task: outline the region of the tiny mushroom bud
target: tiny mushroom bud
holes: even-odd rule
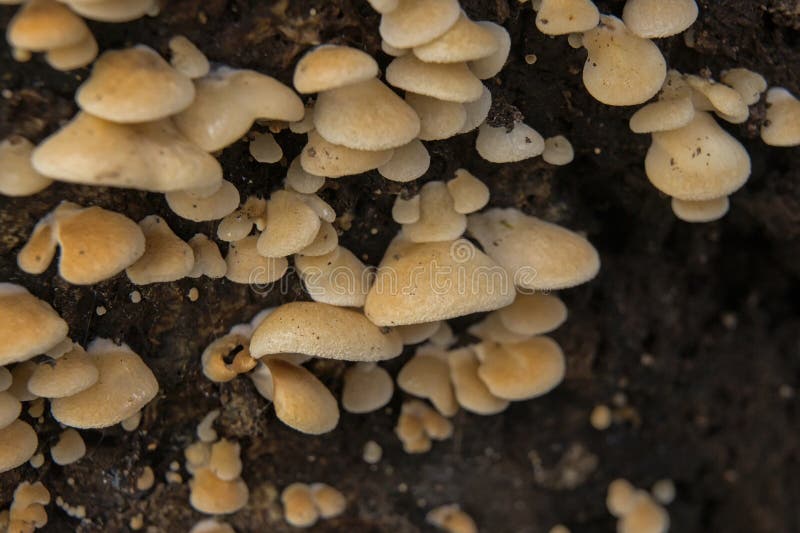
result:
[[[420,217],[420,195],[415,195],[409,199],[405,199],[400,196],[397,197],[392,208],[392,217],[394,221],[400,224],[410,224],[418,221]]]
[[[403,90],[451,102],[465,103],[478,100],[483,93],[484,86],[480,81],[469,69],[465,63],[450,63],[446,64],[426,63],[410,54],[393,59],[387,68],[386,73],[386,79],[393,86]]]
[[[315,524],[319,517],[319,512],[315,504],[311,490],[308,485],[300,483],[293,483],[284,489],[281,495],[281,502],[283,505],[285,519],[288,524],[300,528],[309,527]]]
[[[406,92],[406,101],[415,111],[420,119],[420,131],[418,135],[419,139],[425,141],[437,140],[450,138],[460,132],[466,121],[466,110],[462,104],[440,100],[432,97]]]
[[[544,144],[544,149],[542,156],[544,161],[553,165],[566,165],[573,161],[574,157],[574,151],[572,146],[568,139],[560,134],[556,136],[545,139]]]
[[[13,363],[27,360],[50,349],[63,341],[68,331],[68,326],[50,305],[32,295],[22,286],[9,283],[0,283],[0,365],[4,366]]]
[[[249,151],[255,160],[262,163],[275,163],[281,160],[283,153],[282,149],[278,144],[272,134],[268,133],[264,134],[256,133],[253,137],[249,144]]]
[[[69,352],[52,362],[39,363],[29,379],[27,385],[29,390],[38,396],[48,398],[54,398],[71,396],[88,388],[97,382],[99,374],[98,370],[83,348],[76,344]]]
[[[467,226],[467,217],[455,209],[454,200],[450,193],[449,187],[443,181],[432,181],[425,184],[420,191],[420,216],[416,222],[404,225],[403,232],[404,237],[413,242],[423,243],[428,242],[453,241],[463,234]]]
[[[511,46],[511,41],[510,36],[507,30],[499,25],[489,21],[480,21],[476,23],[492,33],[498,46],[497,50],[489,56],[469,62],[469,68],[475,76],[482,80],[491,78],[498,74],[504,66],[509,54]]]
[[[332,143],[328,141],[315,131],[311,131],[308,135],[308,142],[301,153],[300,164],[305,172],[318,177],[323,176],[333,178],[363,173],[386,164],[391,160],[393,153],[392,149],[370,151],[351,148],[346,146]]]
[[[651,491],[655,500],[664,505],[668,505],[674,501],[676,493],[675,485],[671,479],[660,479],[652,487]]]
[[[389,161],[378,167],[377,169],[380,174],[387,179],[398,182],[407,182],[415,180],[425,174],[429,168],[430,164],[430,157],[429,153],[423,144],[419,139],[413,139],[411,142],[395,149]]]
[[[345,46],[323,45],[312,50],[303,56],[295,67],[293,82],[296,90],[301,93],[317,93],[364,81],[378,76],[378,66],[376,62],[371,56],[360,50]]]
[[[487,386],[491,393],[500,398],[513,401],[530,399],[545,394],[557,386],[563,379],[565,372],[565,362],[563,352],[557,343],[548,337],[535,337],[523,342],[502,344],[482,343],[475,347],[480,363],[478,374],[480,378]]]
[[[619,533],[665,533],[668,531],[670,522],[668,514],[664,508],[656,502],[645,491],[637,491],[633,498],[632,506],[629,511],[622,516],[618,523],[618,529]]]
[[[315,301],[338,306],[349,307],[363,307],[366,295],[369,290],[372,279],[371,271],[351,252],[347,249],[339,246],[327,255],[318,256],[296,255],[295,264],[306,289],[310,296]]]
[[[336,517],[343,513],[346,507],[346,499],[343,494],[332,486],[322,483],[315,483],[310,486],[312,498],[321,518],[326,519]]]
[[[197,278],[204,275],[214,279],[224,277],[228,266],[222,257],[217,244],[202,233],[197,233],[187,242],[192,249],[195,259],[193,268],[188,277]]]
[[[612,515],[619,518],[630,512],[635,501],[636,489],[631,483],[624,479],[616,479],[610,483],[607,490],[606,503],[607,508]]]
[[[258,253],[269,258],[280,258],[299,252],[314,241],[321,225],[320,218],[314,210],[304,199],[300,194],[290,191],[274,191],[267,203],[267,222],[263,233],[258,237],[257,246]]]
[[[470,516],[462,510],[458,504],[449,504],[440,506],[429,511],[426,516],[426,520],[429,524],[433,525],[450,533],[478,533],[478,527]]]
[[[423,61],[431,63],[454,63],[481,59],[492,55],[499,49],[499,45],[492,31],[481,25],[472,21],[462,11],[456,23],[445,33],[432,41],[414,47],[413,54]]]
[[[516,122],[510,132],[504,127],[494,127],[485,123],[480,126],[476,142],[476,149],[482,158],[492,163],[503,163],[516,162],[541,155],[545,148],[544,138],[535,130],[523,122]]]
[[[226,263],[226,278],[236,283],[263,285],[273,282],[283,277],[288,268],[288,262],[285,257],[269,258],[259,254],[257,246],[258,236],[249,236],[235,242],[230,243],[228,252],[225,259]]]
[[[55,463],[61,465],[67,465],[75,462],[81,459],[86,454],[86,447],[84,442],[79,433],[74,429],[69,428],[63,431],[59,436],[58,442],[50,448],[50,453]]]
[[[227,180],[222,180],[221,186],[215,192],[208,196],[201,197],[190,191],[169,191],[164,195],[171,210],[182,218],[198,222],[221,219],[230,214],[239,207],[240,197],[237,188]]]
[[[181,35],[178,35],[171,38],[168,44],[172,56],[170,62],[174,69],[191,79],[203,77],[208,74],[210,67],[209,62],[205,55],[187,38]]]
[[[402,367],[397,377],[397,383],[399,388],[408,393],[430,400],[439,412],[445,416],[452,416],[458,411],[458,406],[450,380],[450,372],[446,358],[443,354],[419,352]]]
[[[0,473],[11,470],[25,463],[35,454],[38,444],[38,438],[36,433],[32,427],[27,423],[21,420],[17,419],[4,428],[0,429]]]
[[[714,221],[723,217],[729,211],[729,199],[727,196],[705,200],[682,200],[674,197],[671,202],[672,211],[678,218],[686,222],[695,223],[701,223]]]
[[[560,35],[585,32],[596,27],[600,21],[600,14],[594,3],[590,0],[542,0],[536,16],[536,26],[543,33],[549,35]]]
[[[698,14],[698,7],[695,0],[627,0],[623,12],[623,20],[632,33],[644,38],[660,38],[675,35],[689,28],[696,21]]]
[[[456,399],[459,405],[466,410],[477,414],[486,415],[496,414],[505,410],[509,404],[508,401],[497,397],[491,393],[484,382],[478,376],[479,362],[472,348],[463,348],[448,353],[447,359]]]
[[[27,196],[37,193],[49,186],[53,181],[38,173],[32,166],[30,160],[34,145],[22,136],[11,136],[0,142],[0,194],[8,196]]]
[[[457,169],[455,172],[455,178],[447,182],[447,187],[449,192],[453,199],[453,207],[457,213],[468,214],[479,210],[486,206],[489,200],[490,192],[488,188],[483,182],[468,171],[464,169]]]
[[[761,137],[763,142],[771,146],[788,147],[800,145],[800,101],[786,89],[779,87],[772,87],[767,93],[766,100],[768,105],[765,124],[761,127]]]
[[[208,465],[209,469],[219,478],[225,481],[231,481],[240,477],[242,469],[242,463],[240,457],[240,446],[237,442],[224,439],[222,439],[211,445],[210,455]]]
[[[379,31],[382,38],[391,45],[398,48],[410,48],[427,43],[445,34],[458,20],[460,13],[460,7],[457,0],[400,0],[398,6],[390,11],[382,11],[383,15],[381,19]]]
[[[277,417],[287,425],[303,433],[317,435],[332,431],[338,423],[339,412],[336,400],[324,384],[305,368],[278,358],[268,357],[263,360],[272,377],[272,387],[271,396]]]
[[[510,305],[497,311],[498,316],[505,327],[514,332],[525,335],[538,335],[551,332],[563,324],[567,317],[567,309],[561,299],[554,295],[538,293],[529,294],[523,293],[518,293],[514,302]]]
[[[342,392],[342,405],[345,410],[352,413],[367,413],[375,411],[386,405],[390,400],[394,391],[394,384],[391,377],[386,370],[374,363],[361,362],[349,367],[343,377],[344,382]]]
[[[249,339],[243,335],[230,333],[210,343],[200,356],[204,375],[209,379],[215,382],[228,382],[240,374],[250,371],[256,366],[256,362],[250,355],[248,347]],[[226,362],[226,357],[234,356],[230,363]]]
[[[131,282],[138,285],[143,285],[153,283],[174,281],[187,276],[192,272],[194,265],[194,254],[190,246],[179,238],[169,227],[163,219],[156,215],[151,215],[141,220],[139,224],[145,236],[146,244],[145,252],[140,259],[126,269],[127,275]]]
[[[744,68],[735,68],[721,72],[721,81],[731,87],[738,92],[743,99],[746,105],[752,105],[758,102],[762,93],[767,90],[767,83],[763,76],[757,73]]]

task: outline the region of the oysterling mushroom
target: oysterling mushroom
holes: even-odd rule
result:
[[[492,393],[499,398],[515,401],[530,399],[545,394],[554,388],[562,381],[565,371],[565,362],[563,352],[557,343],[548,337],[535,337],[523,342],[502,344],[485,342],[474,347],[480,361],[478,375]]]
[[[539,31],[548,35],[560,35],[585,32],[596,27],[600,21],[600,14],[594,3],[590,0],[542,0],[536,15],[536,25]]]
[[[422,398],[429,399],[434,406],[442,415],[451,417],[457,412],[458,406],[450,380],[450,373],[446,354],[430,347],[422,346],[417,352],[402,368],[397,377],[397,383],[399,388],[408,393]]]
[[[52,183],[50,179],[38,173],[33,167],[30,160],[34,145],[24,137],[18,136],[11,136],[0,142],[0,194],[11,196],[26,196],[34,194],[46,188]]]
[[[349,367],[344,373],[343,380],[342,396],[341,400],[343,408],[350,413],[366,413],[375,411],[386,405],[390,400],[394,391],[394,384],[390,375],[386,370],[374,363],[362,362]]]
[[[49,304],[37,298],[22,286],[9,283],[0,283],[0,366],[27,360],[52,348],[64,340],[68,332],[68,325]]]
[[[135,285],[143,285],[153,283],[174,281],[187,276],[192,272],[194,265],[194,254],[191,247],[177,236],[162,218],[156,215],[151,215],[138,222],[146,239],[145,253],[133,264],[126,269],[127,276]]]

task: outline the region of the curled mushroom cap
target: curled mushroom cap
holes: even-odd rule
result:
[[[245,506],[249,498],[249,491],[245,483],[240,479],[226,481],[219,478],[209,468],[200,468],[195,471],[193,479],[189,481],[190,489],[190,503],[192,507],[201,512],[211,514],[229,514],[237,511]]]
[[[503,324],[511,331],[525,335],[540,335],[557,329],[567,319],[567,309],[561,299],[554,295],[538,293],[529,294],[519,293],[512,304],[497,311],[498,316]]]
[[[32,51],[44,51],[76,44],[90,33],[88,28],[82,19],[61,3],[51,0],[36,0],[25,3],[22,7],[9,22],[6,34],[9,44],[15,48]]]
[[[536,130],[521,122],[517,122],[510,131],[503,127],[493,127],[485,123],[480,126],[478,136],[476,140],[476,149],[482,158],[493,163],[506,163],[519,161],[540,155],[545,149],[544,139]]]
[[[89,345],[87,352],[100,373],[97,382],[89,388],[69,397],[51,399],[51,410],[54,418],[65,425],[78,428],[97,428],[106,427],[116,424],[140,411],[158,393],[158,383],[152,372],[139,356],[126,345],[118,346],[105,339],[97,339]]]
[[[152,121],[164,118],[179,112],[188,107],[194,98],[195,92],[194,87],[190,79],[170,66],[159,54],[147,46],[141,45],[127,49],[106,51],[94,64],[91,75],[79,88],[76,94],[76,100],[81,109],[101,118],[118,123],[132,123]]]
[[[411,107],[379,80],[374,78],[321,93],[314,107],[313,121],[318,133],[329,142],[358,150],[374,151],[391,149],[408,143],[418,135],[420,127],[419,118]]]
[[[279,307],[262,321],[256,328],[251,339],[250,351],[254,358],[266,355],[285,353],[297,353],[326,358],[356,361],[377,361],[395,357],[402,352],[402,341],[395,331],[384,332],[372,323],[360,312],[317,302],[292,302]]]
[[[648,133],[673,130],[683,127],[691,122],[695,114],[695,109],[690,95],[678,98],[670,98],[648,104],[637,111],[631,118],[629,122],[630,129],[635,133]]]
[[[289,191],[275,191],[267,203],[267,221],[263,233],[259,236],[257,245],[258,253],[266,257],[278,258],[297,253],[313,242],[320,228],[320,218],[311,206],[307,203],[302,195]]]
[[[12,136],[0,142],[0,193],[9,196],[27,196],[37,193],[49,186],[53,182],[36,171],[31,164],[30,158],[34,148],[33,144],[22,136]]]
[[[330,254],[335,251],[338,245],[338,233],[330,222],[322,221],[319,231],[313,241],[299,252],[298,255],[303,256],[310,256],[315,257]]]
[[[600,25],[584,34],[583,45],[589,53],[583,70],[583,81],[588,92],[597,100],[608,105],[620,106],[640,104],[650,99],[659,91],[666,77],[666,63],[658,47],[651,41],[637,36],[630,32],[620,20],[612,16],[602,16]]]
[[[768,106],[767,110],[766,121],[761,130],[761,139],[767,144],[773,146],[795,146],[800,145],[800,101],[787,90],[779,87],[769,88],[766,99]]]
[[[478,533],[478,529],[473,519],[466,513],[462,510],[458,504],[450,504],[437,507],[428,512],[426,516],[426,521],[431,524],[450,533]]]
[[[418,220],[412,223],[404,225],[403,232],[404,237],[413,242],[428,242],[453,241],[462,235],[466,228],[467,220],[465,215],[456,211],[453,198],[450,193],[449,187],[442,181],[433,181],[425,184],[420,191],[420,215]]]
[[[293,483],[284,489],[281,495],[281,500],[284,510],[284,516],[287,522],[291,525],[298,528],[309,527],[317,522],[319,517],[319,513],[314,501],[311,489],[308,485],[301,483]]]
[[[698,7],[695,0],[627,0],[623,12],[623,20],[632,33],[644,38],[660,38],[678,34],[689,28],[696,21],[698,14]]]
[[[457,21],[449,30],[439,37],[427,43],[414,47],[413,52],[421,61],[436,63],[451,63],[475,60],[489,56],[498,50],[499,46],[493,33],[485,27],[472,21],[462,12]]]
[[[457,0],[401,0],[396,8],[383,14],[379,29],[381,37],[388,43],[397,48],[410,48],[427,43],[443,35],[457,22],[460,12],[460,7]]]
[[[718,116],[731,123],[744,123],[749,117],[749,109],[740,93],[734,89],[726,85],[717,83],[712,80],[693,75],[687,75],[684,78],[688,85],[695,90],[694,97],[704,99],[704,103],[710,104],[711,108],[716,111]]]
[[[195,194],[185,191],[171,191],[166,193],[165,197],[171,210],[183,218],[197,222],[221,219],[233,212],[239,206],[240,198],[237,188],[227,180],[223,180],[218,190],[209,196],[199,197]]]
[[[514,295],[507,272],[469,242],[463,239],[451,242],[413,243],[405,239],[400,235],[390,244],[378,269],[376,280],[367,296],[364,310],[369,319],[380,326],[394,326],[432,322],[499,308],[512,303]]]
[[[386,79],[393,86],[407,91],[436,98],[445,101],[463,103],[478,100],[483,92],[483,85],[480,81],[463,62],[443,64],[425,63],[412,54],[394,58],[387,68],[386,73]]]
[[[479,362],[472,348],[463,348],[448,353],[447,360],[449,366],[450,378],[452,382],[456,400],[461,407],[473,413],[484,415],[496,414],[505,410],[510,403],[506,400],[499,398],[490,392],[485,383],[478,376]]]
[[[236,141],[244,135],[256,119],[267,119],[293,122],[302,119],[304,112],[302,101],[290,88],[271,77],[249,70],[238,70],[222,67],[195,81],[196,95],[194,100],[188,108],[174,117],[175,123],[179,130],[194,143],[209,152],[221,149]]]
[[[378,76],[378,66],[376,62],[371,56],[360,50],[345,46],[323,45],[312,50],[302,57],[295,67],[293,82],[296,90],[301,93],[316,93],[338,88],[347,85],[367,80]]]
[[[445,416],[452,416],[458,411],[458,406],[450,380],[450,373],[445,354],[424,350],[423,346],[402,368],[397,377],[397,383],[399,388],[408,393],[423,398],[429,399],[439,412]]]
[[[127,276],[134,284],[141,285],[158,282],[169,282],[188,276],[192,271],[194,264],[194,254],[190,246],[178,237],[161,217],[155,215],[151,215],[138,222],[146,239],[146,247],[144,255],[137,261],[126,269]]]
[[[598,9],[591,0],[542,0],[536,16],[536,26],[543,33],[550,35],[560,35],[585,32],[596,27],[600,21],[600,15]]]
[[[498,45],[497,51],[486,57],[469,62],[469,68],[475,76],[482,80],[491,78],[498,74],[504,66],[509,54],[511,46],[511,40],[507,30],[499,25],[489,21],[480,21],[476,23],[492,33]]]
[[[316,177],[324,183],[322,176],[333,178],[358,174],[380,167],[390,161],[393,153],[392,149],[370,151],[350,148],[346,146],[335,144],[328,141],[315,131],[311,131],[308,135],[308,142],[300,155],[300,163],[304,171]]]
[[[0,366],[27,360],[34,356],[45,352],[59,343],[66,337],[68,330],[67,324],[50,305],[32,295],[23,286],[7,283],[0,283]]]
[[[762,93],[767,90],[767,82],[763,76],[750,70],[743,68],[734,68],[722,72],[721,77],[721,81],[731,87],[738,92],[743,99],[746,105],[752,105],[758,102]]]
[[[197,233],[187,242],[192,249],[195,259],[193,269],[188,275],[189,277],[196,278],[204,275],[210,278],[219,278],[224,276],[227,270],[227,264],[221,255],[217,244],[202,233]]]
[[[269,357],[264,359],[264,363],[272,378],[272,387],[271,396],[277,417],[287,425],[303,433],[316,435],[332,431],[338,423],[339,412],[336,400],[324,384],[305,368],[278,358]]]
[[[564,228],[525,214],[513,208],[503,209],[495,208],[485,212],[469,215],[468,230],[481,244],[490,256],[509,271],[516,285],[528,289],[541,290],[567,288],[583,283],[593,278],[599,271],[600,261],[597,251],[584,237]]]
[[[674,214],[680,219],[686,222],[697,223],[709,222],[717,220],[721,218],[728,212],[729,206],[729,198],[726,196],[718,198],[714,198],[707,200],[699,200],[695,201],[672,198],[671,205]]]
[[[296,256],[295,264],[307,291],[313,300],[333,305],[347,307],[362,307],[371,284],[372,278],[372,273],[349,249],[338,247],[330,253],[320,256]]]
[[[78,432],[74,429],[68,428],[60,434],[57,443],[51,447],[50,452],[54,462],[60,465],[66,465],[71,464],[81,459],[86,454],[86,445]]]
[[[0,473],[8,471],[21,465],[26,462],[35,454],[38,444],[38,438],[36,433],[32,427],[26,422],[17,419],[4,428],[0,429]]]
[[[357,363],[346,371],[343,378],[344,382],[341,399],[343,408],[347,411],[353,413],[365,413],[372,412],[386,405],[390,400],[394,391],[394,384],[391,377],[387,371],[374,363]]]
[[[258,236],[249,236],[231,243],[225,259],[226,263],[226,278],[236,283],[264,285],[275,281],[283,277],[288,268],[288,262],[285,257],[271,258],[265,257],[258,252],[257,244]]]
[[[256,361],[249,355],[249,338],[240,334],[230,333],[215,340],[207,346],[201,355],[201,361],[204,375],[211,380],[217,382],[228,382],[240,374],[252,370],[256,365]],[[235,353],[234,358],[230,363],[226,362],[226,358]]]
[[[5,428],[18,418],[21,412],[22,403],[13,395],[5,390],[0,393],[0,429]]]
[[[563,379],[565,372],[565,362],[563,352],[557,343],[548,337],[535,337],[523,342],[503,344],[483,343],[476,346],[476,352],[480,361],[478,372],[480,378],[495,396],[509,400],[526,400],[545,394],[557,386]]]
[[[419,139],[415,139],[407,144],[395,149],[389,161],[378,167],[378,172],[387,179],[398,182],[407,182],[415,180],[425,174],[429,168],[430,164],[430,156],[427,150],[423,144]]]
[[[88,388],[98,381],[99,371],[81,346],[76,344],[69,352],[54,361],[39,364],[28,381],[28,389],[38,396],[48,398],[64,397],[71,396]]]
[[[129,188],[159,192],[219,186],[223,174],[218,161],[183,137],[169,119],[138,124],[117,124],[80,111],[65,127],[43,141],[33,152],[32,163],[35,169],[43,175],[66,182]]]
[[[668,195],[684,200],[706,200],[728,195],[740,188],[749,177],[751,168],[749,155],[741,143],[721,128],[708,113],[698,111],[691,122],[683,127],[672,131],[654,132],[652,136],[653,141],[645,160],[645,169],[648,178],[655,187]]]

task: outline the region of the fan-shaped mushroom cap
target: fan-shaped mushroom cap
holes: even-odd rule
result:
[[[52,398],[71,396],[88,388],[97,382],[99,375],[99,371],[81,346],[76,344],[69,352],[54,361],[39,364],[28,381],[28,389],[39,397]]]
[[[193,479],[189,481],[190,491],[190,504],[198,511],[209,514],[229,514],[237,511],[245,506],[249,498],[249,491],[245,483],[240,479],[226,481],[219,478],[209,468],[200,468],[195,471]]]
[[[489,189],[483,182],[468,171],[464,169],[456,169],[454,179],[447,182],[447,187],[450,194],[453,199],[453,208],[457,213],[466,214],[480,210],[488,203],[490,195]]]
[[[660,89],[666,77],[666,63],[659,49],[652,41],[636,36],[627,29],[622,21],[612,16],[603,15],[600,26],[585,33],[583,39],[583,44],[589,53],[583,71],[583,82],[588,92],[597,100],[608,105],[620,106],[640,104],[652,98]]]
[[[420,196],[417,194],[408,199],[404,199],[401,195],[396,198],[392,208],[392,217],[394,221],[400,224],[410,224],[418,221],[420,217]]]
[[[45,59],[50,66],[57,70],[66,71],[83,67],[88,65],[94,60],[97,55],[99,48],[96,40],[92,34],[88,33],[82,40],[74,44],[67,46],[48,50],[45,55]]]
[[[221,185],[217,191],[209,196],[199,197],[191,192],[185,191],[171,191],[166,193],[165,198],[171,210],[182,218],[198,222],[221,219],[233,212],[239,206],[240,198],[237,188],[227,180],[223,180]]]
[[[419,119],[413,109],[378,79],[375,78],[324,92],[318,96],[313,115],[314,125],[319,134],[329,142],[359,150],[376,151],[398,147],[408,143],[418,135],[420,128]]]
[[[445,101],[430,97],[408,92],[406,96],[406,101],[415,111],[419,117],[421,126],[418,138],[425,141],[446,139],[455,135],[461,130],[466,120],[466,111],[463,105],[458,103]]]
[[[74,395],[63,398],[52,398],[51,403],[51,411],[55,419],[65,425],[80,428],[97,428],[106,427],[116,424],[138,412],[151,400],[155,397],[159,387],[154,375],[141,358],[126,345],[118,346],[106,339],[96,339],[89,346],[87,352],[99,372],[98,380],[94,385]]]
[[[267,221],[263,233],[259,236],[257,245],[258,253],[266,257],[278,258],[297,253],[313,242],[320,228],[320,218],[311,206],[305,201],[303,196],[290,191],[274,191],[267,203]]]
[[[758,102],[762,93],[767,90],[767,83],[764,77],[757,73],[744,68],[734,68],[722,72],[721,81],[731,87],[738,92],[743,99],[746,105],[752,105]]]
[[[32,427],[26,422],[17,419],[4,428],[0,429],[0,473],[11,470],[25,463],[35,454],[38,444],[38,438],[36,433]]]
[[[308,142],[301,153],[300,162],[303,170],[313,175],[334,178],[362,173],[379,167],[390,161],[393,153],[391,149],[371,151],[355,149],[329,142],[314,130],[308,133]]]
[[[90,32],[83,20],[64,5],[52,0],[34,0],[25,3],[9,22],[6,34],[9,44],[15,48],[37,52],[73,45],[85,38]]]
[[[412,54],[408,54],[394,59],[386,69],[386,79],[392,86],[414,93],[428,96],[445,101],[463,103],[478,100],[483,92],[483,85],[480,81],[469,69],[465,63],[451,63],[445,64],[425,63]]]
[[[50,305],[31,294],[22,286],[9,283],[0,283],[0,366],[27,360],[46,351],[59,343],[66,337],[68,330],[67,324],[53,309]]]
[[[207,75],[210,70],[210,64],[203,52],[198,49],[196,45],[183,35],[178,35],[171,38],[168,44],[171,54],[171,58],[170,63],[177,71],[190,78],[199,78]]]
[[[800,101],[787,90],[780,87],[773,87],[767,93],[766,99],[768,106],[767,110],[766,121],[761,130],[761,139],[767,144],[773,146],[795,146],[800,145]]]
[[[249,236],[231,243],[225,260],[227,265],[225,277],[236,283],[262,285],[271,283],[283,277],[288,268],[288,262],[285,257],[269,258],[259,254],[257,247],[258,236]]]
[[[544,139],[536,130],[521,122],[516,122],[510,132],[503,127],[493,127],[485,123],[480,126],[476,142],[476,149],[482,158],[492,163],[505,163],[521,161],[542,154],[545,148]]]
[[[318,256],[327,255],[333,252],[338,247],[338,234],[333,225],[326,221],[322,221],[320,228],[315,238],[311,243],[300,251],[297,255],[304,256],[310,256],[314,257]]]
[[[158,282],[170,282],[186,277],[192,272],[194,265],[194,254],[190,246],[179,238],[161,217],[153,214],[141,220],[139,224],[145,236],[146,243],[145,252],[140,259],[126,269],[127,276],[133,284],[141,285]]]
[[[410,48],[427,43],[443,35],[457,22],[460,12],[460,7],[457,0],[401,0],[395,9],[383,13],[379,29],[381,37],[388,43],[397,48]]]
[[[88,19],[105,22],[128,22],[142,17],[147,14],[151,14],[158,9],[157,1],[153,0],[66,0],[66,2],[75,12]]]
[[[548,337],[535,337],[523,342],[508,344],[482,343],[475,347],[480,363],[478,375],[492,393],[497,397],[509,400],[526,400],[545,394],[554,388],[563,380],[565,372],[565,362],[563,352],[557,343]]]
[[[378,66],[376,62],[371,56],[360,50],[345,46],[323,45],[313,49],[302,57],[295,67],[293,82],[296,90],[301,93],[314,93],[326,91],[373,78],[378,77]]]
[[[538,293],[529,294],[519,293],[512,304],[497,311],[498,316],[503,324],[510,330],[517,333],[527,335],[540,335],[557,329],[567,319],[567,309],[561,299],[554,295]]]
[[[498,74],[504,66],[509,54],[511,46],[511,40],[507,30],[503,27],[490,21],[479,21],[476,23],[493,33],[495,39],[498,44],[498,49],[492,54],[486,57],[469,62],[468,66],[475,76],[482,80],[491,78]]]
[[[696,21],[698,14],[698,7],[695,0],[627,0],[623,10],[623,20],[630,31],[641,37],[650,39],[666,37],[678,34],[689,28]]]
[[[66,465],[71,464],[81,459],[86,454],[86,445],[78,432],[74,429],[68,428],[61,433],[56,444],[51,447],[50,452],[54,462],[60,465]]]
[[[720,219],[728,212],[729,206],[729,199],[726,195],[722,197],[695,201],[672,198],[671,205],[674,214],[680,219],[686,222],[695,223],[701,223],[714,221]]]
[[[384,333],[381,329],[373,324],[360,312],[317,302],[292,302],[279,307],[258,325],[252,336],[250,350],[253,357],[261,357],[265,355],[285,353],[297,353],[326,358],[356,361],[377,361],[395,357],[402,352],[402,343],[398,333],[391,331]]]
[[[590,0],[542,0],[536,16],[536,26],[543,33],[549,35],[560,35],[585,32],[596,27],[600,21],[600,14],[594,3]]]
[[[191,79],[174,69],[155,51],[143,44],[123,50],[112,50],[104,52],[94,64],[90,77],[78,88],[75,98],[81,109],[103,119],[119,123],[137,123],[158,120],[180,112],[189,106],[194,98],[195,92]]]
[[[449,30],[439,37],[427,43],[414,47],[413,54],[423,61],[431,63],[452,63],[476,60],[490,56],[498,50],[499,45],[493,33],[485,27],[472,21],[462,12],[457,21]]]
[[[430,156],[426,148],[419,139],[413,139],[411,142],[395,149],[389,161],[378,167],[377,169],[380,174],[387,179],[398,182],[407,182],[415,180],[425,174],[429,168],[430,164]]]
[[[463,234],[467,225],[466,216],[456,211],[453,198],[450,193],[448,186],[442,181],[433,181],[425,184],[420,191],[420,216],[416,222],[404,225],[403,230],[404,237],[413,242],[426,242],[453,241]]]
[[[217,244],[202,233],[197,233],[187,242],[192,249],[195,260],[192,271],[187,276],[197,278],[203,275],[214,279],[224,277],[227,270],[227,265],[225,261],[222,257]]]
[[[693,75],[689,75],[684,77],[689,86],[702,96],[708,102],[721,118],[732,123],[744,123],[749,117],[749,109],[740,93],[727,85],[717,83],[712,80]]]
[[[11,196],[28,196],[41,191],[51,184],[52,180],[38,173],[33,167],[30,158],[35,146],[22,136],[12,136],[0,142],[0,194]]]
[[[399,235],[389,246],[379,267],[376,280],[367,296],[364,311],[372,322],[381,326],[394,326],[431,322],[504,307],[513,301],[514,292],[506,271],[466,240],[430,243],[412,243]]]
[[[365,363],[361,362],[349,367],[344,374],[343,381],[344,381],[341,400],[343,408],[350,413],[367,413],[375,411],[383,407],[390,401],[394,391],[394,384],[392,378],[386,370],[374,363]]]
[[[183,137],[169,119],[139,124],[118,124],[80,112],[64,127],[43,141],[34,151],[32,157],[33,167],[43,175],[65,182],[128,188],[160,192],[219,186],[223,174],[218,161]]]
[[[439,412],[445,416],[451,417],[457,412],[458,406],[450,380],[450,372],[445,353],[426,352],[421,348],[402,368],[397,377],[397,383],[399,388],[408,393],[423,398],[429,399]]]
[[[514,208],[503,209],[495,208],[488,211],[470,215],[468,229],[471,235],[479,241],[491,258],[508,270],[516,285],[528,289],[541,290],[567,288],[586,282],[596,275],[600,267],[600,260],[596,249],[583,237],[562,227],[525,214]]]
[[[566,165],[573,161],[574,157],[574,151],[572,146],[568,139],[560,134],[556,136],[545,139],[544,144],[545,146],[542,155],[543,160],[548,163],[554,165]]]
[[[668,195],[684,200],[706,200],[728,195],[740,188],[748,179],[751,169],[749,155],[740,142],[724,131],[708,113],[698,111],[691,122],[685,126],[676,130],[652,133],[653,142],[645,158],[645,169],[648,178],[655,187]]]
[[[192,104],[185,110],[174,117],[176,126],[186,137],[206,151],[210,152],[222,149],[242,137],[249,129],[256,119],[267,119],[294,122],[303,118],[304,108],[301,100],[290,88],[271,77],[249,70],[238,70],[222,67],[195,81],[196,95]]]
[[[436,321],[432,322],[399,326],[395,329],[401,336],[404,345],[411,345],[418,344],[427,340],[439,330],[442,323],[441,321]]]
[[[635,133],[648,133],[673,130],[683,127],[691,122],[695,114],[695,109],[690,95],[678,98],[670,98],[651,103],[641,108],[630,118],[629,125],[631,130]]]
[[[318,510],[320,517],[326,519],[335,517],[343,513],[346,507],[346,500],[343,494],[332,486],[322,483],[315,483],[311,485],[311,492],[314,503]]]
[[[317,256],[305,256],[299,255],[295,257],[295,264],[306,289],[311,298],[315,301],[338,306],[349,307],[363,307],[365,299],[372,281],[372,272],[349,250],[340,246],[327,255]]]
[[[263,360],[272,377],[272,399],[277,417],[283,422],[296,430],[309,434],[322,434],[333,430],[338,423],[339,415],[338,406],[336,400],[327,388],[310,372],[302,367],[278,358],[267,357]]]
[[[14,395],[6,391],[2,391],[0,394],[0,429],[7,427],[18,418],[21,412],[22,404]]]
[[[313,499],[311,490],[308,485],[301,483],[293,483],[284,489],[281,495],[281,500],[284,510],[284,517],[287,523],[297,528],[309,527],[316,523],[319,517],[319,513]]]

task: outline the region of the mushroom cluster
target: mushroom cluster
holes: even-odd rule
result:
[[[199,440],[188,446],[184,451],[186,469],[192,476],[189,482],[191,506],[198,511],[208,514],[228,514],[236,512],[245,506],[249,499],[249,489],[241,477],[243,464],[240,458],[240,446],[237,442],[223,438],[219,440],[213,428],[203,426],[213,423],[213,417],[207,417],[198,427]]]
[[[608,486],[606,505],[610,513],[618,519],[617,530],[621,533],[664,533],[668,531],[670,522],[668,513],[647,491],[638,489],[624,479],[616,479]]]
[[[18,533],[32,533],[37,529],[43,528],[49,522],[45,506],[50,503],[51,496],[46,487],[40,482],[31,483],[26,481],[19,484],[14,491],[11,505],[8,510],[0,511],[0,530]]]
[[[295,528],[304,528],[313,526],[321,519],[330,519],[342,514],[345,510],[347,502],[343,494],[335,488],[325,483],[318,483],[308,484],[296,482],[286,487],[281,494],[281,502],[283,506],[285,521]]]

